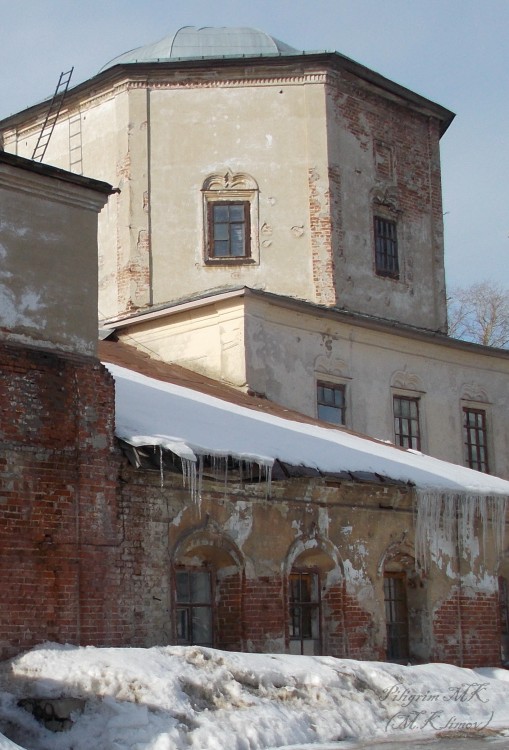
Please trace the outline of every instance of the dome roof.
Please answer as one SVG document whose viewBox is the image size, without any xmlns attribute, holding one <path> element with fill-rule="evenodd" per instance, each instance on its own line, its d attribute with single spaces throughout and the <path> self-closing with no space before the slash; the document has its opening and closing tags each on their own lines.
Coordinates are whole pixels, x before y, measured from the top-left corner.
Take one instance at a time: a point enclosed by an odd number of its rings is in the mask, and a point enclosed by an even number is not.
<svg viewBox="0 0 509 750">
<path fill-rule="evenodd" d="M 105 70 L 119 64 L 127 64 L 141 62 L 164 62 L 176 59 L 192 59 L 234 57 L 267 55 L 272 56 L 299 54 L 299 51 L 260 30 L 244 27 L 239 28 L 219 27 L 221 28 L 185 26 L 157 42 L 131 50 L 109 61 L 101 70 Z"/>
</svg>

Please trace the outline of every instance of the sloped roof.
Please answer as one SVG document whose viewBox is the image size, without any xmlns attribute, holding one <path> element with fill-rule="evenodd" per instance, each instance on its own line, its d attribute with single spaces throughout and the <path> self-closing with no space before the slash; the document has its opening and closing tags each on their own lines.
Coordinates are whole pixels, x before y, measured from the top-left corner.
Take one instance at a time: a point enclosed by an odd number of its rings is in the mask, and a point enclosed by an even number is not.
<svg viewBox="0 0 509 750">
<path fill-rule="evenodd" d="M 409 450 L 405 450 L 343 429 L 337 429 L 283 409 L 262 399 L 255 399 L 222 385 L 194 373 L 141 356 L 129 346 L 111 342 L 100 342 L 100 355 L 116 382 L 116 435 L 131 444 L 161 446 L 179 455 L 183 460 L 194 461 L 201 455 L 230 456 L 270 468 L 276 460 L 297 466 L 302 465 L 325 473 L 364 472 L 411 484 L 424 491 L 456 494 L 509 496 L 509 482 Z"/>
</svg>

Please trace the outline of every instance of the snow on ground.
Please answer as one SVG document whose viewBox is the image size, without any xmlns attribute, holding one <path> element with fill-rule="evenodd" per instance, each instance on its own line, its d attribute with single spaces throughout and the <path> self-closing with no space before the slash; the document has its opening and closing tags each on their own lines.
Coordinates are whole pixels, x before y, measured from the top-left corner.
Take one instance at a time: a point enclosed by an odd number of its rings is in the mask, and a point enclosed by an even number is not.
<svg viewBox="0 0 509 750">
<path fill-rule="evenodd" d="M 0 666 L 0 731 L 28 750 L 251 750 L 311 745 L 351 747 L 354 740 L 398 738 L 408 741 L 442 732 L 492 732 L 509 726 L 509 674 L 503 670 L 472 671 L 442 664 L 409 667 L 379 662 L 362 662 L 324 657 L 234 653 L 199 647 L 166 647 L 115 649 L 45 644 Z M 21 697 L 55 698 L 70 697 L 84 699 L 84 710 L 73 713 L 71 730 L 54 734 L 17 704 Z M 0 738 L 0 750 L 11 750 L 15 746 Z"/>
</svg>

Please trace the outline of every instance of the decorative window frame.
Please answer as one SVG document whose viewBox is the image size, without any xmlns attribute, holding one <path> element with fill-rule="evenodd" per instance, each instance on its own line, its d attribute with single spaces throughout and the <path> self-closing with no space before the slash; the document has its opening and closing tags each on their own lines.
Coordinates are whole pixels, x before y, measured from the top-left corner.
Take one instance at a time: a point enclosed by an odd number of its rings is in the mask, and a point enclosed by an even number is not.
<svg viewBox="0 0 509 750">
<path fill-rule="evenodd" d="M 234 173 L 229 169 L 222 173 L 215 173 L 208 176 L 203 183 L 202 190 L 203 249 L 202 253 L 203 262 L 207 267 L 241 265 L 259 265 L 260 259 L 259 230 L 259 187 L 255 180 L 246 173 Z M 229 203 L 231 202 L 245 202 L 249 204 L 249 253 L 241 257 L 214 257 L 209 254 L 209 250 L 211 242 L 209 217 L 211 203 Z"/>
<path fill-rule="evenodd" d="M 394 417 L 394 397 L 397 397 L 418 400 L 419 427 L 420 447 L 419 452 L 426 453 L 428 449 L 427 437 L 428 433 L 426 419 L 426 393 L 421 378 L 417 375 L 404 370 L 395 372 L 391 377 L 390 398 L 391 430 L 391 440 L 397 445 L 396 441 Z"/>
</svg>

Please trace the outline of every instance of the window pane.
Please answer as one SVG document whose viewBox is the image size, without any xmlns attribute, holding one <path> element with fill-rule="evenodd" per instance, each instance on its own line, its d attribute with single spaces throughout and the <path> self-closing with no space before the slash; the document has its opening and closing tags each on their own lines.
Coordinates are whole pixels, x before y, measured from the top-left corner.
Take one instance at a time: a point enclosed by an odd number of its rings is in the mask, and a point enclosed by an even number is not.
<svg viewBox="0 0 509 750">
<path fill-rule="evenodd" d="M 411 448 L 417 450 L 421 448 L 419 416 L 419 399 L 400 396 L 394 396 L 393 401 L 394 424 L 395 440 L 396 444 L 405 448 Z"/>
<path fill-rule="evenodd" d="M 290 653 L 301 653 L 316 654 L 320 653 L 320 613 L 319 590 L 319 578 L 317 574 L 312 572 L 295 572 L 290 575 L 289 582 L 289 638 L 298 643 L 298 647 L 290 645 Z"/>
<path fill-rule="evenodd" d="M 231 255 L 237 257 L 244 256 L 244 241 L 245 237 L 244 235 L 245 229 L 244 224 L 235 224 L 231 226 Z"/>
<path fill-rule="evenodd" d="M 384 581 L 384 591 L 387 635 L 387 658 L 395 660 L 406 660 L 409 654 L 408 614 L 406 586 L 406 576 L 402 574 L 386 574 Z"/>
<path fill-rule="evenodd" d="M 214 240 L 228 240 L 229 234 L 229 229 L 228 224 L 224 223 L 216 223 L 214 226 Z"/>
<path fill-rule="evenodd" d="M 187 571 L 178 571 L 176 574 L 176 597 L 177 601 L 181 603 L 185 603 L 190 601 L 189 582 L 189 575 Z"/>
<path fill-rule="evenodd" d="M 210 208 L 209 245 L 208 252 L 210 258 L 244 258 L 249 256 L 249 202 L 222 202 L 209 204 Z"/>
<path fill-rule="evenodd" d="M 229 254 L 229 245 L 228 241 L 216 241 L 214 244 L 214 255 L 217 257 L 227 257 Z"/>
<path fill-rule="evenodd" d="M 235 204 L 230 206 L 230 221 L 244 222 L 244 204 Z"/>
<path fill-rule="evenodd" d="M 208 572 L 204 571 L 194 572 L 190 574 L 191 578 L 191 598 L 192 602 L 209 603 L 211 598 L 210 575 Z"/>
<path fill-rule="evenodd" d="M 214 222 L 228 223 L 229 219 L 229 213 L 227 205 L 214 205 L 213 210 Z"/>
<path fill-rule="evenodd" d="M 190 641 L 189 614 L 189 610 L 185 608 L 177 608 L 176 621 L 177 639 L 181 642 L 183 641 L 189 643 Z"/>
<path fill-rule="evenodd" d="M 465 459 L 467 465 L 474 470 L 485 472 L 489 472 L 487 445 L 487 423 L 485 410 L 481 409 L 477 409 L 463 408 L 464 420 L 464 427 Z"/>
<path fill-rule="evenodd" d="M 390 276 L 394 278 L 399 278 L 399 270 L 396 223 L 379 217 L 375 217 L 374 222 L 375 246 L 375 269 L 377 274 L 382 275 Z"/>
<path fill-rule="evenodd" d="M 345 424 L 345 416 L 346 412 L 345 401 L 345 385 L 337 384 L 339 385 L 317 382 L 317 416 L 321 420 L 336 424 Z"/>
<path fill-rule="evenodd" d="M 212 644 L 212 613 L 210 607 L 193 607 L 192 614 L 193 644 Z"/>
</svg>

